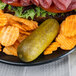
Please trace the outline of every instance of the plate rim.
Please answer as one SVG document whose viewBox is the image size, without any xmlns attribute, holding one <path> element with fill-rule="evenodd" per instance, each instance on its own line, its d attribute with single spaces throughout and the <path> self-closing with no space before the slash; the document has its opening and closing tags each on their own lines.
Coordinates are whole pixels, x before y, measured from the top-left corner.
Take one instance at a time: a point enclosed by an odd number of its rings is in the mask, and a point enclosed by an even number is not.
<svg viewBox="0 0 76 76">
<path fill-rule="evenodd" d="M 8 61 L 1 59 L 0 60 L 1 63 L 4 63 L 9 65 L 20 66 L 35 66 L 45 64 L 53 62 L 62 58 L 68 55 L 74 51 L 76 50 L 76 47 L 74 48 L 68 52 L 56 58 L 51 59 L 44 61 L 39 62 L 31 64 L 20 63 Z"/>
</svg>

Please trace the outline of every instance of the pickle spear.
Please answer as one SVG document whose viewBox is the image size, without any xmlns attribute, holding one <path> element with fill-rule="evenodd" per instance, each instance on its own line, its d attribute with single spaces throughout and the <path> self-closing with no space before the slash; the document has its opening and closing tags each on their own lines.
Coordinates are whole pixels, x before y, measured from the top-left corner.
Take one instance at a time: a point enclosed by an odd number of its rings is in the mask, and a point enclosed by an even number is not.
<svg viewBox="0 0 76 76">
<path fill-rule="evenodd" d="M 22 41 L 20 45 L 19 45 L 17 50 L 18 52 L 18 56 L 22 61 L 26 62 L 30 62 L 36 59 L 49 45 L 54 39 L 58 33 L 59 29 L 59 23 L 54 19 L 48 19 L 42 23 L 33 33 L 24 40 Z"/>
</svg>

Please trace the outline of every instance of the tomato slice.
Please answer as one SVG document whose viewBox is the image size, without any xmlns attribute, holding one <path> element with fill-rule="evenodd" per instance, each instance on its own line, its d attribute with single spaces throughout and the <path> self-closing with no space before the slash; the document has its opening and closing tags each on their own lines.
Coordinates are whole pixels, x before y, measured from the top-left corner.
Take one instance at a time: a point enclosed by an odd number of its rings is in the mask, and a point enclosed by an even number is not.
<svg viewBox="0 0 76 76">
<path fill-rule="evenodd" d="M 14 3 L 9 3 L 9 5 L 16 6 L 22 6 L 20 3 L 16 2 Z"/>
<path fill-rule="evenodd" d="M 71 11 L 72 10 L 63 10 L 65 11 L 57 9 L 53 4 L 50 8 L 46 8 L 48 9 L 42 7 L 42 9 L 43 9 L 49 12 L 58 13 L 63 13 Z"/>
</svg>

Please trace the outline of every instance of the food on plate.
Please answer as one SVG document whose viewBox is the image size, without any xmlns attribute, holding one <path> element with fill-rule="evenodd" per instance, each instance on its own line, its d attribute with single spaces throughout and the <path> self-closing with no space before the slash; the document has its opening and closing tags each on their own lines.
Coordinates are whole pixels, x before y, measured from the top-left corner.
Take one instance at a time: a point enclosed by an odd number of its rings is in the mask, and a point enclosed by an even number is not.
<svg viewBox="0 0 76 76">
<path fill-rule="evenodd" d="M 3 10 L 0 9 L 0 14 L 3 14 Z"/>
<path fill-rule="evenodd" d="M 22 42 L 27 36 L 28 38 L 28 36 L 20 33 L 18 39 L 19 42 Z"/>
<path fill-rule="evenodd" d="M 12 55 L 17 56 L 17 48 L 20 43 L 28 36 L 32 33 L 32 31 L 36 29 L 38 27 L 38 23 L 35 21 L 25 19 L 21 18 L 19 18 L 10 14 L 6 13 L 5 13 L 1 10 L 0 9 L 1 14 L 0 15 L 1 20 L 0 25 L 0 47 L 1 45 L 5 48 L 3 48 L 3 52 L 7 54 L 8 55 Z M 1 52 L 1 48 L 2 48 L 1 46 L 0 50 Z"/>
<path fill-rule="evenodd" d="M 12 26 L 5 26 L 5 28 L 4 26 L 0 32 L 0 43 L 4 46 L 8 46 L 13 45 L 18 38 L 19 36 L 19 28 Z"/>
<path fill-rule="evenodd" d="M 60 44 L 57 42 L 52 42 L 54 43 L 50 43 L 52 44 L 48 46 L 50 47 L 46 47 L 48 48 L 44 51 L 44 55 L 52 54 L 54 50 L 55 52 L 58 48 L 59 46 L 60 48 Z"/>
<path fill-rule="evenodd" d="M 3 14 L 1 14 L 0 17 L 0 26 L 5 26 L 7 23 L 7 19 L 5 15 Z"/>
<path fill-rule="evenodd" d="M 60 44 L 60 48 L 64 50 L 72 50 L 70 49 L 74 48 L 75 44 L 76 44 L 74 40 L 73 39 L 74 37 L 67 37 L 62 34 L 59 34 L 57 38 L 56 37 L 56 41 Z M 76 38 L 76 37 L 75 37 L 75 38 Z"/>
<path fill-rule="evenodd" d="M 13 45 L 16 49 L 16 51 L 18 47 L 20 43 L 20 42 L 17 40 Z"/>
<path fill-rule="evenodd" d="M 7 54 L 8 55 L 12 55 L 17 56 L 17 49 L 13 46 L 6 46 L 5 48 L 4 46 L 3 52 Z"/>
<path fill-rule="evenodd" d="M 45 56 L 46 55 L 53 53 L 53 51 L 57 50 L 58 48 L 59 47 L 64 50 L 69 50 L 73 49 L 76 45 L 76 0 L 1 0 L 0 3 L 0 46 L 1 46 L 0 50 L 1 50 L 8 55 L 12 55 L 17 56 L 22 60 L 25 62 L 29 62 L 34 60 L 43 52 Z M 60 25 L 60 31 L 59 28 L 59 23 Z M 18 55 L 17 52 L 17 47 L 18 49 Z"/>
<path fill-rule="evenodd" d="M 2 51 L 2 47 L 0 43 L 0 51 Z"/>
<path fill-rule="evenodd" d="M 46 8 L 50 8 L 52 5 L 55 6 L 55 9 L 60 10 L 69 10 L 76 9 L 76 5 L 75 7 L 76 3 L 76 0 L 13 0 L 15 1 L 11 0 L 12 1 L 8 0 L 2 0 L 3 2 L 14 6 L 28 6 L 34 4 L 34 5 Z"/>
<path fill-rule="evenodd" d="M 68 17 L 62 22 L 59 34 L 58 35 L 56 38 L 55 42 L 56 41 L 57 42 L 52 43 L 44 52 L 45 55 L 50 54 L 54 51 L 57 50 L 58 46 L 59 47 L 64 50 L 70 50 L 76 46 L 76 15 L 72 15 Z"/>
<path fill-rule="evenodd" d="M 72 2 L 71 0 L 70 4 L 72 4 L 74 5 L 72 5 L 71 7 L 68 2 L 70 1 L 67 0 L 66 2 L 69 6 L 68 5 L 68 9 L 67 7 L 65 11 L 65 9 L 63 10 L 59 9 L 56 5 L 55 3 L 54 5 L 54 1 L 52 1 L 52 5 L 48 8 L 45 8 L 39 5 L 40 6 L 37 6 L 33 4 L 32 4 L 29 6 L 30 5 L 26 6 L 14 6 L 19 3 L 14 3 L 14 5 L 6 3 L 6 1 L 8 2 L 9 0 L 8 1 L 6 0 L 5 0 L 3 1 L 4 2 L 0 1 L 0 6 L 1 4 L 0 9 L 4 10 L 5 13 L 9 13 L 17 16 L 22 18 L 31 19 L 36 21 L 40 23 L 41 23 L 47 19 L 49 18 L 53 18 L 59 21 L 60 22 L 62 22 L 67 16 L 71 15 L 76 14 L 76 9 L 75 11 L 76 7 L 75 5 L 76 1 L 73 1 L 73 3 Z M 60 6 L 62 9 L 62 6 L 65 7 L 64 1 L 62 1 L 63 3 L 63 5 L 60 1 Z M 59 1 L 60 0 L 55 1 L 58 3 Z M 70 10 L 68 10 L 69 7 Z M 48 1 L 50 0 L 45 0 Z M 73 6 L 73 10 L 72 7 Z M 32 0 L 31 1 L 32 3 Z"/>
<path fill-rule="evenodd" d="M 37 26 L 38 28 L 38 23 L 34 21 L 21 18 L 14 16 L 10 14 L 7 14 L 6 12 L 5 16 L 10 20 L 10 18 L 15 21 L 20 23 L 20 25 L 21 23 L 23 27 L 23 25 L 27 26 L 23 28 L 29 27 L 30 29 L 28 30 L 32 30 L 36 29 Z"/>
<path fill-rule="evenodd" d="M 61 25 L 61 31 L 59 31 L 65 35 L 65 36 L 70 37 L 75 36 L 76 34 L 76 15 L 72 15 L 68 17 L 67 17 L 63 23 Z"/>
<path fill-rule="evenodd" d="M 29 62 L 34 60 L 48 47 L 46 46 L 50 46 L 49 45 L 54 39 L 58 33 L 59 29 L 59 23 L 54 19 L 48 19 L 42 23 L 35 31 L 33 31 L 31 35 L 26 38 L 26 39 L 22 41 L 18 47 L 18 51 L 16 52 L 18 52 L 18 56 L 22 61 Z"/>
</svg>

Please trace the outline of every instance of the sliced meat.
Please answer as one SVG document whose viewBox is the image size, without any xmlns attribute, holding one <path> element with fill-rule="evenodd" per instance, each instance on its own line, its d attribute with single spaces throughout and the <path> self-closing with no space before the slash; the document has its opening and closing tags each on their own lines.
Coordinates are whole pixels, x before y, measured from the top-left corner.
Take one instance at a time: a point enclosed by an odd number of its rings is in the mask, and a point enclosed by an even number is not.
<svg viewBox="0 0 76 76">
<path fill-rule="evenodd" d="M 39 0 L 31 0 L 32 3 L 38 6 L 39 6 Z"/>
<path fill-rule="evenodd" d="M 57 7 L 61 10 L 67 10 L 68 6 L 71 4 L 72 0 L 53 0 L 54 3 L 56 7 Z"/>
<path fill-rule="evenodd" d="M 32 0 L 23 0 L 24 2 L 30 4 L 30 1 Z"/>
<path fill-rule="evenodd" d="M 75 3 L 76 1 L 76 0 L 72 0 L 72 3 Z"/>
<path fill-rule="evenodd" d="M 72 0 L 58 0 L 60 3 L 64 5 L 66 9 L 67 9 L 70 4 L 71 4 Z"/>
<path fill-rule="evenodd" d="M 19 0 L 2 0 L 3 2 L 8 4 L 11 3 L 17 2 Z"/>
<path fill-rule="evenodd" d="M 51 6 L 52 2 L 52 0 L 39 0 L 40 5 L 45 8 L 49 8 Z"/>
<path fill-rule="evenodd" d="M 66 10 L 66 8 L 57 0 L 53 0 L 54 5 L 61 10 Z"/>
<path fill-rule="evenodd" d="M 71 4 L 69 5 L 68 10 L 69 10 L 72 9 L 70 10 L 76 9 L 76 0 L 72 0 Z"/>
<path fill-rule="evenodd" d="M 14 6 L 18 6 L 16 5 L 21 6 L 28 6 L 32 4 L 37 5 L 35 6 L 40 6 L 46 9 L 50 7 L 52 5 L 53 5 L 57 8 L 56 9 L 65 11 L 65 10 L 69 9 L 68 10 L 76 9 L 76 0 L 1 0 L 5 3 L 10 4 Z"/>
<path fill-rule="evenodd" d="M 20 2 L 22 6 L 29 6 L 31 3 L 31 1 L 29 0 L 21 0 Z"/>
</svg>

